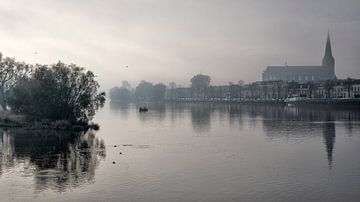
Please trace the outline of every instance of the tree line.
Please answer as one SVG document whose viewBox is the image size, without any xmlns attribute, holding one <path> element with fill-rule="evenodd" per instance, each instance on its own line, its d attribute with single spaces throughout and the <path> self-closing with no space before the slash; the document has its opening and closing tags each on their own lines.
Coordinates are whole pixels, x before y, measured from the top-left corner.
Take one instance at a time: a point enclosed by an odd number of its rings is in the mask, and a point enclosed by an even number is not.
<svg viewBox="0 0 360 202">
<path fill-rule="evenodd" d="M 163 101 L 165 98 L 165 94 L 167 89 L 175 89 L 178 87 L 175 82 L 170 82 L 168 86 L 162 83 L 153 84 L 153 83 L 143 80 L 134 88 L 132 88 L 128 81 L 122 81 L 122 86 L 118 87 L 111 88 L 109 94 L 112 101 L 128 102 L 131 101 Z M 191 87 L 195 92 L 200 94 L 202 92 L 210 85 L 211 79 L 208 75 L 198 74 L 190 78 Z"/>
<path fill-rule="evenodd" d="M 143 80 L 135 87 L 135 89 L 131 87 L 129 83 L 127 81 L 123 81 L 121 87 L 115 87 L 111 89 L 109 94 L 112 101 L 130 102 L 131 101 L 163 101 L 165 96 L 166 86 L 162 83 L 153 84 L 150 82 Z"/>
</svg>

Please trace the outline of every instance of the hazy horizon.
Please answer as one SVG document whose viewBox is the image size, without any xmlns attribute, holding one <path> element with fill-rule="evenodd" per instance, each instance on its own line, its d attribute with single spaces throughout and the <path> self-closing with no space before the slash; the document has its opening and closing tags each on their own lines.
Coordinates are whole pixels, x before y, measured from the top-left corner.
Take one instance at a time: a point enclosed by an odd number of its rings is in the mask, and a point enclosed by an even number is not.
<svg viewBox="0 0 360 202">
<path fill-rule="evenodd" d="M 104 89 L 121 84 L 121 80 L 128 80 L 133 86 L 141 80 L 168 83 L 173 81 L 184 86 L 189 85 L 190 78 L 197 73 L 210 75 L 213 84 L 226 84 L 230 81 L 235 82 L 242 79 L 246 82 L 260 80 L 262 72 L 267 65 L 282 65 L 287 61 L 287 65 L 320 64 L 324 54 L 326 34 L 330 29 L 336 75 L 340 78 L 352 77 L 360 79 L 360 61 L 358 56 L 360 51 L 360 14 L 360 1 L 302 1 L 296 2 L 287 0 L 279 1 L 206 1 L 167 1 L 163 0 L 123 1 L 54 1 L 35 1 L 13 0 L 0 3 L 0 51 L 6 56 L 30 63 L 52 64 L 60 60 L 67 63 L 74 63 L 94 71 Z"/>
</svg>

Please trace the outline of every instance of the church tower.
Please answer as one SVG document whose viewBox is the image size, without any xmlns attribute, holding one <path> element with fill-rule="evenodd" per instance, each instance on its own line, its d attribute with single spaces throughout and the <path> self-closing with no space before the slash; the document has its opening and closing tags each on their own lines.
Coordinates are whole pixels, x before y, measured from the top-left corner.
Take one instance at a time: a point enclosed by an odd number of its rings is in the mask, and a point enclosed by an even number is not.
<svg viewBox="0 0 360 202">
<path fill-rule="evenodd" d="M 335 60 L 332 54 L 331 45 L 330 39 L 329 32 L 327 34 L 327 39 L 326 43 L 325 54 L 322 61 L 322 66 L 328 68 L 328 75 L 329 79 L 334 79 L 336 78 L 335 73 L 335 69 L 334 71 L 335 65 Z"/>
</svg>

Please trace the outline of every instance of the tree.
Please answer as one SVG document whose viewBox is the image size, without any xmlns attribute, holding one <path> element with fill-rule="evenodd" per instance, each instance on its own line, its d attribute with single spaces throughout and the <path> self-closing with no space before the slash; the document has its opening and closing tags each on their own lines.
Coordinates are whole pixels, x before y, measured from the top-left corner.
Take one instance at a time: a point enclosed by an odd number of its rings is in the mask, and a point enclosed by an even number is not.
<svg viewBox="0 0 360 202">
<path fill-rule="evenodd" d="M 309 94 L 309 98 L 316 98 L 316 96 L 317 84 L 313 82 L 309 82 L 308 84 Z"/>
<path fill-rule="evenodd" d="M 265 83 L 261 86 L 263 90 L 263 98 L 266 102 L 267 101 L 268 93 L 269 89 L 268 88 L 267 83 Z"/>
<path fill-rule="evenodd" d="M 246 83 L 242 80 L 239 80 L 238 83 L 239 89 L 238 87 L 239 91 L 240 92 L 238 92 L 240 100 L 242 99 L 242 86 Z"/>
<path fill-rule="evenodd" d="M 170 82 L 169 84 L 170 94 L 170 98 L 173 100 L 176 96 L 177 92 L 176 94 L 177 89 L 176 91 L 177 86 L 175 82 Z"/>
<path fill-rule="evenodd" d="M 288 91 L 287 93 L 288 97 L 292 97 L 296 94 L 295 93 L 298 83 L 294 82 L 296 81 L 292 81 L 288 83 L 287 82 Z"/>
<path fill-rule="evenodd" d="M 234 84 L 230 85 L 229 84 L 229 88 L 230 98 L 240 98 L 241 96 L 241 86 Z"/>
<path fill-rule="evenodd" d="M 130 92 L 131 88 L 131 84 L 127 81 L 125 80 L 123 81 L 122 82 L 122 87 L 123 87 L 129 90 Z"/>
<path fill-rule="evenodd" d="M 112 101 L 116 101 L 120 100 L 120 98 L 119 94 L 120 88 L 118 87 L 114 87 L 110 89 L 109 92 L 109 96 L 111 100 Z"/>
<path fill-rule="evenodd" d="M 131 94 L 130 90 L 123 86 L 121 87 L 115 87 L 111 89 L 110 90 L 110 97 L 111 101 L 123 101 L 127 102 L 131 100 Z"/>
<path fill-rule="evenodd" d="M 349 96 L 346 98 L 351 98 L 352 97 L 351 94 L 351 89 L 353 82 L 353 80 L 352 79 L 348 77 L 348 79 L 347 77 L 345 84 L 346 82 L 345 86 L 347 90 L 347 94 Z"/>
<path fill-rule="evenodd" d="M 256 83 L 251 83 L 250 85 L 249 83 L 249 88 L 251 95 L 251 100 L 253 101 L 255 97 L 256 92 L 255 94 L 257 86 Z"/>
<path fill-rule="evenodd" d="M 15 59 L 7 57 L 6 58 L 2 58 L 2 54 L 0 52 L 0 104 L 3 110 L 7 110 L 7 99 L 10 91 L 19 81 L 27 76 L 31 73 L 32 67 L 32 66 L 24 63 L 15 61 Z"/>
<path fill-rule="evenodd" d="M 200 94 L 204 94 L 206 88 L 208 88 L 210 83 L 211 79 L 208 75 L 196 74 L 198 75 L 193 76 L 191 80 L 191 89 L 195 92 L 197 97 L 201 96 L 200 95 Z"/>
<path fill-rule="evenodd" d="M 105 92 L 98 92 L 99 84 L 95 79 L 95 75 L 91 71 L 87 71 L 82 67 L 77 66 L 73 64 L 69 65 L 59 62 L 51 66 L 39 65 L 31 76 L 23 79 L 18 82 L 11 91 L 9 97 L 9 105 L 14 112 L 24 114 L 37 119 L 62 120 L 67 120 L 73 123 L 86 123 L 91 120 L 97 110 L 105 104 Z"/>
<path fill-rule="evenodd" d="M 142 80 L 138 85 L 135 90 L 135 96 L 137 100 L 148 100 L 146 101 L 152 100 L 153 96 L 153 84 L 149 82 Z"/>
<path fill-rule="evenodd" d="M 170 82 L 169 84 L 169 88 L 172 89 L 178 88 L 177 87 L 177 86 L 175 82 Z"/>
<path fill-rule="evenodd" d="M 153 92 L 154 100 L 159 101 L 165 100 L 164 99 L 165 95 L 166 87 L 164 84 L 160 83 L 159 83 L 153 86 Z"/>
<path fill-rule="evenodd" d="M 328 99 L 332 98 L 331 93 L 334 87 L 335 83 L 335 81 L 333 80 L 326 80 L 325 84 L 326 98 Z"/>
</svg>

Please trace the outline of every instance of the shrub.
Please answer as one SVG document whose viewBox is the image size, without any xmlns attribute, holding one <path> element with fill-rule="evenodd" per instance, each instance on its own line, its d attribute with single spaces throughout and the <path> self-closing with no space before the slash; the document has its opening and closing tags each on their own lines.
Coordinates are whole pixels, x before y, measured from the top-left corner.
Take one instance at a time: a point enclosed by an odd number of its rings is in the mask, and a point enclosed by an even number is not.
<svg viewBox="0 0 360 202">
<path fill-rule="evenodd" d="M 95 75 L 90 71 L 85 71 L 85 69 L 72 64 L 70 66 L 60 62 L 58 63 L 50 66 L 38 66 L 30 77 L 23 79 L 17 83 L 10 93 L 8 101 L 10 107 L 13 112 L 24 114 L 39 119 L 48 119 L 52 121 L 61 120 L 66 120 L 72 123 L 86 123 L 91 120 L 97 110 L 105 104 L 105 92 L 98 92 L 99 84 L 95 79 Z M 65 122 L 60 121 L 54 124 L 56 128 Z"/>
</svg>

